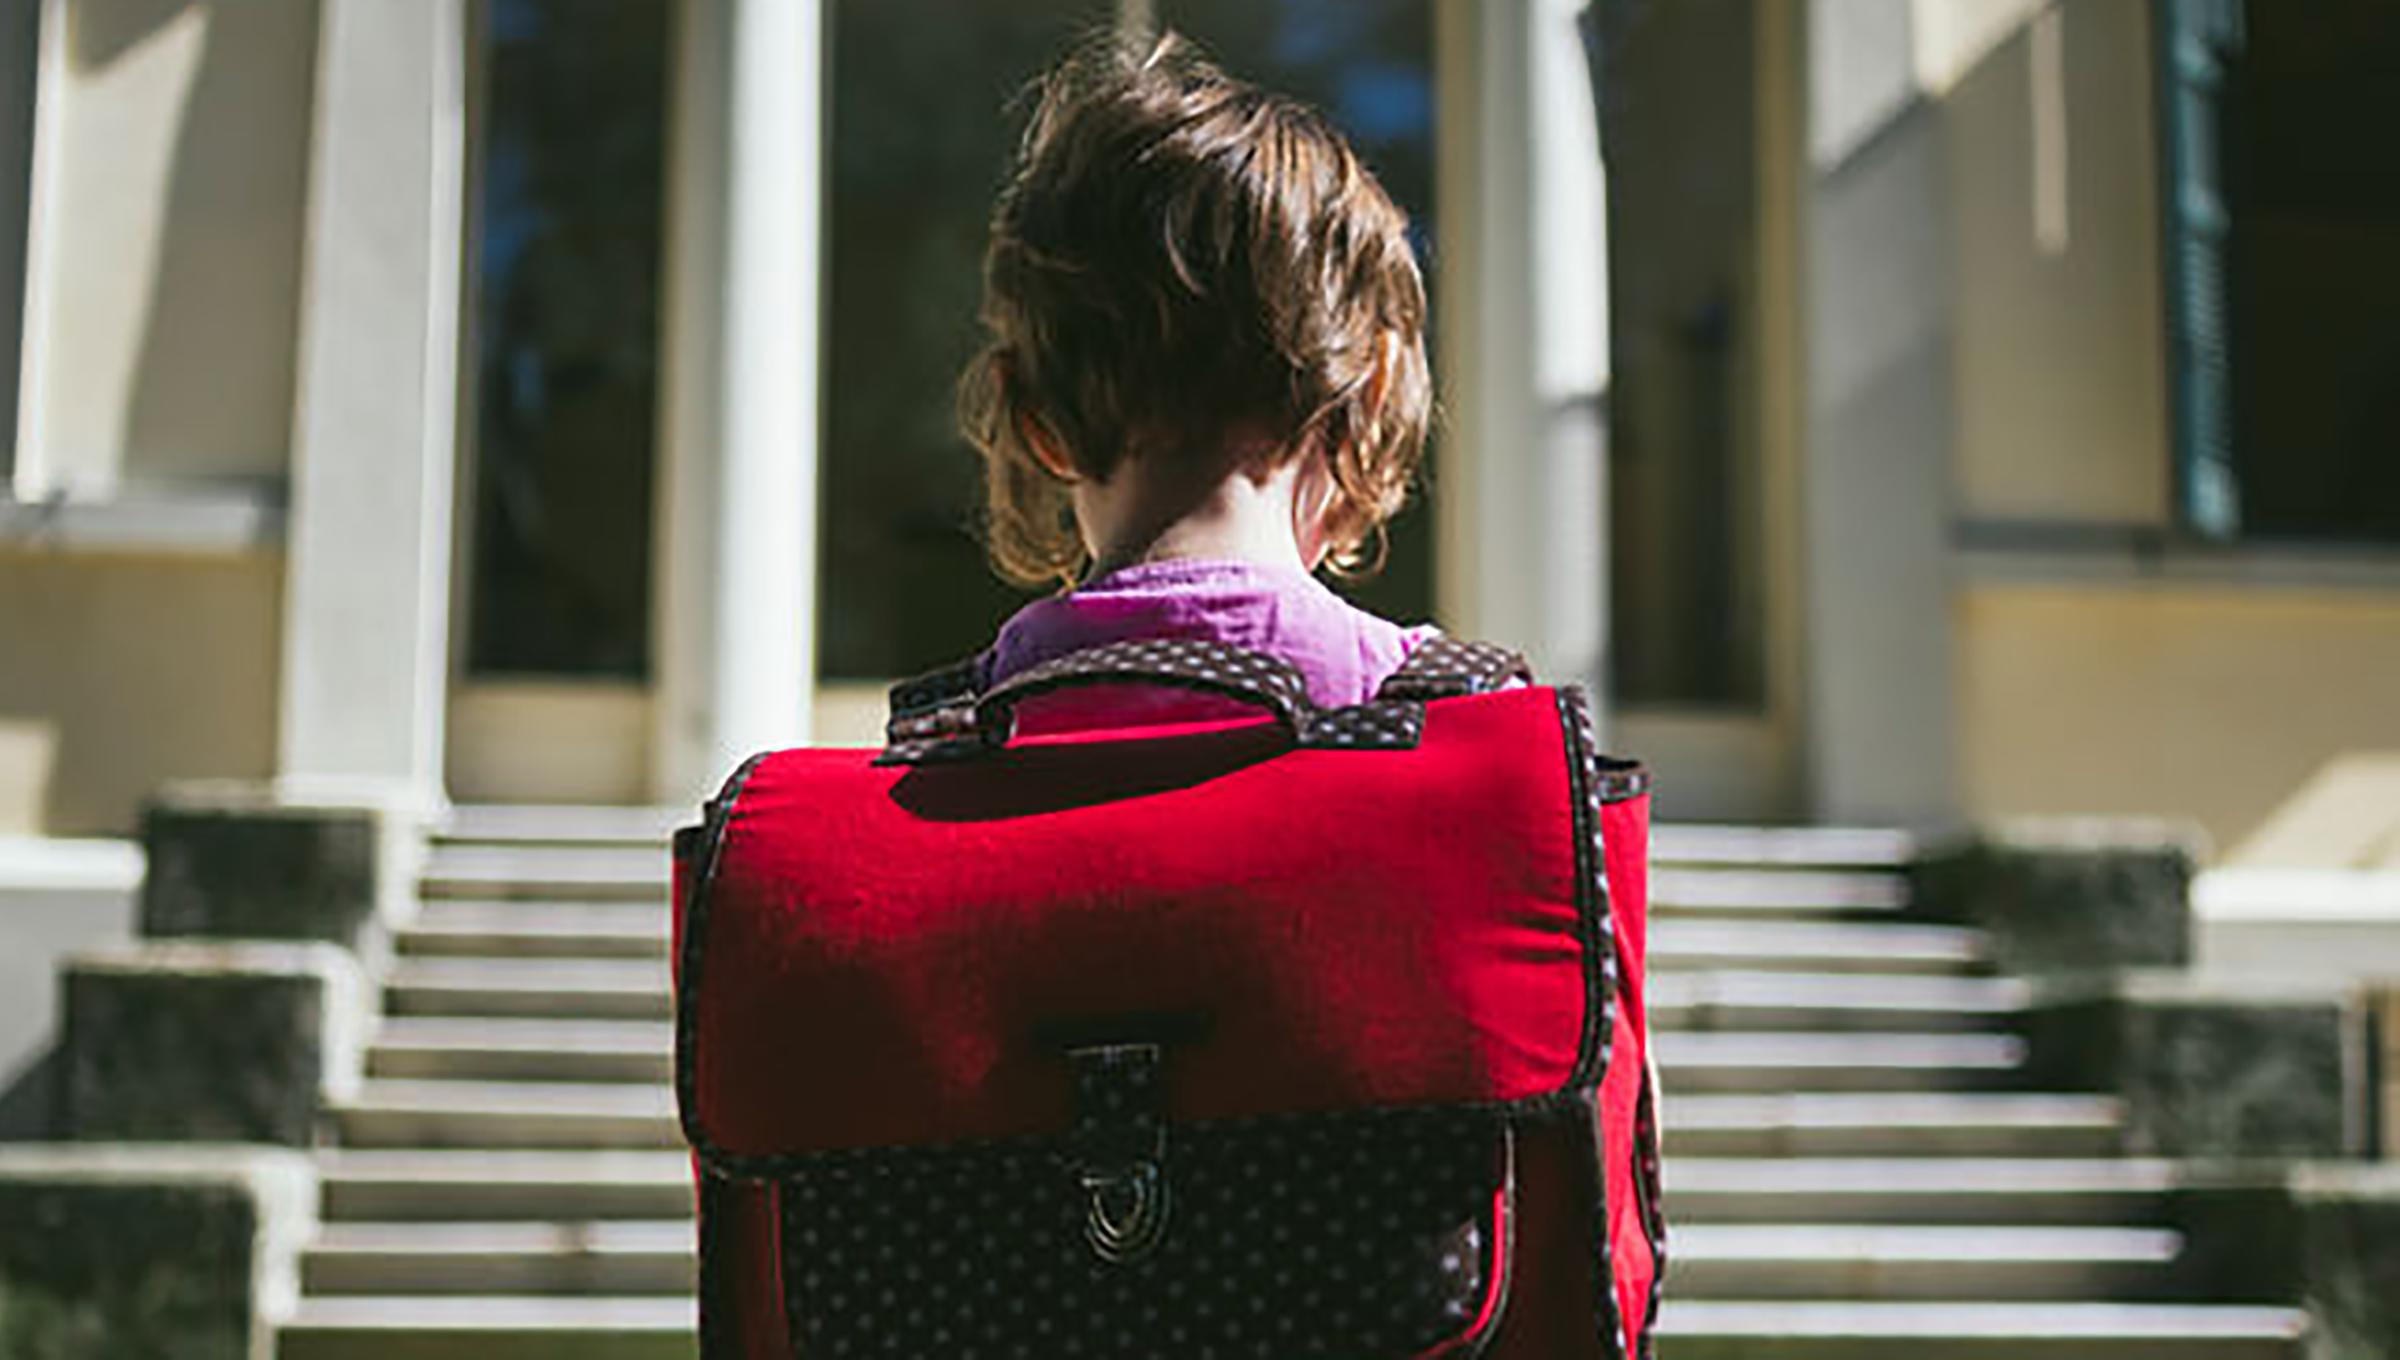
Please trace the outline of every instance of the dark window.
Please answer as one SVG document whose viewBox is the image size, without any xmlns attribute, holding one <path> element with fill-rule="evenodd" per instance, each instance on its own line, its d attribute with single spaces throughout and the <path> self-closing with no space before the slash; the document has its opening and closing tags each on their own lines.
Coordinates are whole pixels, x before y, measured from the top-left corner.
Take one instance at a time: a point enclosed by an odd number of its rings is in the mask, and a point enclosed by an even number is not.
<svg viewBox="0 0 2400 1360">
<path fill-rule="evenodd" d="M 1754 405 L 1746 395 L 1756 375 L 1757 206 L 1752 7 L 1748 0 L 1603 0 L 1595 27 L 1602 141 L 1606 160 L 1612 378 L 1609 406 L 1611 684 L 1621 703 L 1756 709 L 1765 690 L 1760 457 Z"/>
<path fill-rule="evenodd" d="M 2159 12 L 2167 273 L 2176 441 L 2186 523 L 2212 537 L 2400 542 L 2400 459 L 2392 454 L 2400 423 L 2400 301 L 2400 148 L 2387 133 L 2400 125 L 2400 9 L 2383 0 L 2165 0 Z"/>
<path fill-rule="evenodd" d="M 976 531 L 982 479 L 976 457 L 956 432 L 952 394 L 957 373 L 976 346 L 980 267 L 989 215 L 1015 143 L 1015 99 L 1035 75 L 1079 36 L 1105 28 L 1114 10 L 1102 0 L 838 0 L 831 6 L 822 557 L 821 670 L 829 677 L 888 677 L 925 668 L 980 648 L 1021 595 L 988 570 Z"/>
<path fill-rule="evenodd" d="M 468 660 L 471 672 L 643 679 L 649 673 L 650 539 L 669 0 L 492 0 L 481 8 L 487 25 L 469 321 L 474 336 L 473 513 Z"/>
<path fill-rule="evenodd" d="M 5 500 L 15 468 L 20 369 L 18 343 L 22 336 L 29 206 L 31 197 L 36 91 L 40 53 L 40 7 L 29 0 L 0 0 L 0 325 L 11 339 L 0 359 L 0 500 Z"/>
<path fill-rule="evenodd" d="M 1004 585 L 986 567 L 975 527 L 981 501 L 980 468 L 954 428 L 952 392 L 957 371 L 978 341 L 975 318 L 986 225 L 1021 123 L 1011 100 L 1074 41 L 1116 23 L 1117 6 L 1095 0 L 837 0 L 832 8 L 823 555 L 822 668 L 829 677 L 885 677 L 971 653 L 1026 596 Z M 1423 234 L 1431 232 L 1431 23 L 1426 0 L 1201 0 L 1157 6 L 1158 19 L 1190 33 L 1236 73 L 1319 102 L 1348 131 Z M 1395 526 L 1391 570 L 1359 591 L 1369 605 L 1421 618 L 1430 594 L 1429 518 L 1419 508 Z"/>
</svg>

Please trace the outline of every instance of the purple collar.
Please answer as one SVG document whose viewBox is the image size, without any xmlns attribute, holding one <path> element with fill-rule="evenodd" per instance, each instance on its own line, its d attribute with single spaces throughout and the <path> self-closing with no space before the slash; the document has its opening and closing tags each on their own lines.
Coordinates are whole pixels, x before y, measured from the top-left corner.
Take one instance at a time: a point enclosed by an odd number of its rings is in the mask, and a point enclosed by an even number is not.
<svg viewBox="0 0 2400 1360">
<path fill-rule="evenodd" d="M 1365 701 L 1432 627 L 1404 627 L 1356 607 L 1300 568 L 1234 560 L 1174 559 L 1128 565 L 1022 608 L 1005 623 L 985 658 L 987 684 L 1072 651 L 1130 638 L 1173 637 L 1221 642 L 1279 657 L 1300 670 L 1314 702 L 1334 708 Z"/>
</svg>

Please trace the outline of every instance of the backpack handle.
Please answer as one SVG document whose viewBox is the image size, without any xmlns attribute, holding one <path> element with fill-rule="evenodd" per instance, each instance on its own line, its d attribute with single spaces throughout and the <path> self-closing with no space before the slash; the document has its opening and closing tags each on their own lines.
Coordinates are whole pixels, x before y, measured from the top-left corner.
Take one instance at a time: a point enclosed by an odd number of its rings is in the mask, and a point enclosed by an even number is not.
<svg viewBox="0 0 2400 1360">
<path fill-rule="evenodd" d="M 1015 731 L 1017 705 L 1026 699 L 1070 688 L 1123 683 L 1153 684 L 1216 695 L 1266 710 L 1299 746 L 1334 749 L 1403 749 L 1415 747 L 1422 734 L 1422 704 L 1413 700 L 1382 700 L 1333 711 L 1314 706 L 1300 672 L 1280 659 L 1224 643 L 1195 639 L 1149 638 L 1102 644 L 1036 665 L 978 694 L 965 684 L 931 685 L 898 693 L 880 764 L 905 764 L 966 758 L 1005 747 Z M 903 693 L 923 693 L 923 702 L 911 707 L 899 702 Z"/>
</svg>

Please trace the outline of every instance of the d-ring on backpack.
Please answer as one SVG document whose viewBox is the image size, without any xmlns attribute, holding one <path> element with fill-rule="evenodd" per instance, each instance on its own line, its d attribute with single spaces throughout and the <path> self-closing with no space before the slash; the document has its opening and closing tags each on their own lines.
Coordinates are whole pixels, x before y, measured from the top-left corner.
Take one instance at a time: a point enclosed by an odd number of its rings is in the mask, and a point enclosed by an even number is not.
<svg viewBox="0 0 2400 1360">
<path fill-rule="evenodd" d="M 682 1122 L 699 1161 L 702 1335 L 706 1357 L 915 1360 L 1500 1356 L 1528 1360 L 1645 1356 L 1664 1250 L 1643 994 L 1647 793 L 1641 769 L 1597 756 L 1579 692 L 1528 685 L 1513 653 L 1433 638 L 1364 705 L 1320 711 L 1283 662 L 1211 643 L 1113 643 L 1032 669 L 979 694 L 965 667 L 899 686 L 883 752 L 795 749 L 753 757 L 677 841 L 677 1076 Z M 1241 699 L 1273 716 L 1013 738 L 1018 703 L 1068 686 L 1169 685 Z"/>
</svg>

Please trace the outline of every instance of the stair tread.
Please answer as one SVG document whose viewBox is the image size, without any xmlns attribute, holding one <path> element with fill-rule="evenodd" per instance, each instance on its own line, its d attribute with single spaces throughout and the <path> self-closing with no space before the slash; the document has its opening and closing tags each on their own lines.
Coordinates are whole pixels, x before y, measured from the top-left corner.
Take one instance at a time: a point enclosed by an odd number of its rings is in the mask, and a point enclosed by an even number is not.
<svg viewBox="0 0 2400 1360">
<path fill-rule="evenodd" d="M 2122 1121 L 2122 1103 L 2114 1097 L 2079 1094 L 1958 1092 L 1922 1093 L 1878 1093 L 1696 1094 L 1661 1102 L 1666 1129 L 1868 1125 L 1885 1127 L 1968 1124 L 1987 1126 L 2114 1125 Z"/>
<path fill-rule="evenodd" d="M 504 1017 L 396 1016 L 382 1022 L 369 1047 L 376 1049 L 548 1052 L 663 1053 L 673 1050 L 672 1025 L 650 1021 Z"/>
<path fill-rule="evenodd" d="M 435 839 L 447 842 L 635 843 L 664 845 L 674 828 L 699 821 L 698 808 L 674 805 L 474 804 L 457 804 L 435 830 Z"/>
<path fill-rule="evenodd" d="M 671 1085 L 643 1082 L 592 1083 L 418 1079 L 370 1079 L 362 1083 L 355 1097 L 336 1105 L 336 1109 L 397 1109 L 488 1113 L 520 1111 L 532 1115 L 675 1115 L 675 1094 Z"/>
<path fill-rule="evenodd" d="M 2016 1036 L 1999 1034 L 1884 1032 L 1837 1034 L 1778 1031 L 1661 1031 L 1655 1037 L 1654 1049 L 1662 1068 L 1721 1066 L 1812 1068 L 1892 1067 L 1939 1070 L 1958 1067 L 2005 1070 L 2023 1065 L 2026 1043 Z"/>
<path fill-rule="evenodd" d="M 1663 823 L 1652 828 L 1651 854 L 1659 863 L 1710 863 L 1863 866 L 1891 866 L 1909 863 L 1917 853 L 1916 839 L 1908 832 L 1889 828 L 1829 826 L 1752 826 L 1700 823 Z"/>
<path fill-rule="evenodd" d="M 1742 1190 L 1796 1193 L 1829 1190 L 1899 1194 L 1934 1192 L 1997 1195 L 2086 1191 L 2159 1192 L 2173 1188 L 2179 1181 L 2180 1164 L 2166 1160 L 2127 1158 L 1878 1158 L 1669 1156 L 1662 1159 L 1662 1177 L 1668 1193 Z"/>
<path fill-rule="evenodd" d="M 2115 1097 L 2075 1093 L 1903 1092 L 1895 1093 L 1792 1093 L 1682 1096 L 1665 1104 L 1666 1127 L 1716 1127 L 1764 1124 L 1859 1123 L 1897 1124 L 1979 1122 L 1988 1124 L 2115 1123 L 2121 1118 L 2122 1104 Z M 518 1109 L 547 1113 L 673 1110 L 675 1093 L 667 1084 L 638 1082 L 602 1083 L 412 1079 L 367 1080 L 347 1107 L 398 1106 L 420 1109 Z"/>
<path fill-rule="evenodd" d="M 308 1250 L 320 1254 L 587 1254 L 614 1253 L 690 1255 L 697 1247 L 692 1219 L 651 1219 L 399 1221 L 339 1221 L 323 1224 Z"/>
<path fill-rule="evenodd" d="M 1907 864 L 1918 851 L 1912 834 L 1896 829 L 1853 826 L 1755 826 L 1703 823 L 1659 823 L 1652 830 L 1652 853 L 1661 862 L 1866 866 Z M 455 804 L 434 834 L 442 841 L 552 844 L 664 842 L 674 829 L 699 821 L 697 808 L 679 805 L 475 804 Z"/>
<path fill-rule="evenodd" d="M 427 855 L 419 876 L 432 885 L 513 883 L 521 884 L 667 887 L 671 872 L 671 858 L 665 845 L 586 844 L 574 845 L 437 842 Z"/>
<path fill-rule="evenodd" d="M 623 1296 L 563 1295 L 312 1295 L 303 1298 L 283 1330 L 505 1331 L 570 1330 L 689 1332 L 696 1326 L 696 1301 L 692 1295 Z"/>
<path fill-rule="evenodd" d="M 1756 1223 L 1701 1223 L 1676 1225 L 1672 1248 L 1677 1261 L 1880 1261 L 1929 1263 L 2101 1262 L 2168 1263 L 2178 1255 L 2184 1238 L 2172 1229 L 2122 1226 Z"/>
<path fill-rule="evenodd" d="M 1868 956 L 1968 964 L 1982 961 L 1986 954 L 1984 933 L 1970 928 L 1874 922 L 1798 920 L 1733 920 L 1674 918 L 1652 922 L 1647 938 L 1652 958 L 1663 953 L 1817 956 Z"/>
<path fill-rule="evenodd" d="M 614 956 L 633 950 L 664 953 L 671 938 L 671 915 L 662 903 L 556 903 L 537 899 L 508 902 L 433 899 L 416 919 L 394 933 L 401 954 L 440 952 L 454 955 L 488 951 L 497 954 L 539 944 L 561 952 L 581 948 Z"/>
<path fill-rule="evenodd" d="M 1895 1067 L 1924 1070 L 1954 1067 L 2010 1069 L 2022 1064 L 2025 1046 L 2023 1039 L 2001 1034 L 1884 1032 L 1849 1034 L 1771 1031 L 1676 1031 L 1659 1033 L 1655 1046 L 1662 1067 L 1745 1066 L 1806 1068 Z M 632 1020 L 430 1016 L 396 1016 L 382 1022 L 370 1046 L 377 1049 L 639 1054 L 672 1052 L 673 1028 L 668 1023 Z"/>
<path fill-rule="evenodd" d="M 2030 1341 L 2049 1338 L 2201 1338 L 2234 1337 L 2296 1338 L 2306 1330 L 2307 1316 L 2302 1310 L 2258 1305 L 2045 1301 L 2036 1309 L 2019 1302 L 1960 1302 L 1677 1299 L 1671 1296 L 1662 1302 L 1659 1320 L 1660 1335 L 1742 1335 L 1766 1337 L 1987 1337 Z"/>
<path fill-rule="evenodd" d="M 1864 872 L 1801 868 L 1677 867 L 1662 865 L 1653 869 L 1649 877 L 1650 902 L 1661 909 L 1698 908 L 1761 913 L 1889 912 L 1908 902 L 1908 880 L 1901 874 L 1877 871 Z"/>
<path fill-rule="evenodd" d="M 1648 980 L 1648 1000 L 1653 1007 L 1740 1006 L 1865 1011 L 1905 1011 L 1938 1010 L 1999 1014 L 2024 1010 L 2032 991 L 2023 980 L 2011 977 L 1894 976 L 1863 979 L 1855 974 L 1727 970 L 1654 973 Z"/>
<path fill-rule="evenodd" d="M 671 926 L 671 913 L 660 903 L 621 900 L 549 898 L 530 899 L 454 897 L 426 900 L 410 926 L 460 930 L 468 927 L 590 929 L 628 929 L 636 926 L 662 928 Z"/>
<path fill-rule="evenodd" d="M 432 1149 L 387 1149 L 338 1147 L 320 1150 L 315 1157 L 322 1181 L 435 1181 L 519 1184 L 534 1180 L 553 1179 L 592 1183 L 689 1184 L 693 1172 L 688 1152 L 609 1149 L 438 1148 Z"/>
<path fill-rule="evenodd" d="M 470 958 L 405 958 L 394 961 L 386 982 L 394 989 L 433 989 L 519 991 L 580 990 L 635 991 L 666 991 L 672 977 L 665 963 L 659 960 Z"/>
</svg>

